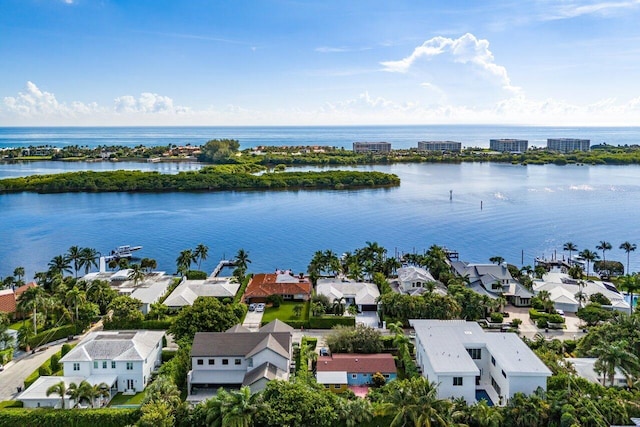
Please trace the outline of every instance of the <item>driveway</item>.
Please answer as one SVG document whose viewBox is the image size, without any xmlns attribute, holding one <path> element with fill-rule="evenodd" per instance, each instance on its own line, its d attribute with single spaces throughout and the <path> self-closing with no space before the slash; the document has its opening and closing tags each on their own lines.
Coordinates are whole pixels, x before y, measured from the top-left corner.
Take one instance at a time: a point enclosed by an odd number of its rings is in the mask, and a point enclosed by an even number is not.
<svg viewBox="0 0 640 427">
<path fill-rule="evenodd" d="M 243 322 L 243 326 L 253 331 L 257 331 L 260 327 L 260 326 L 264 312 L 251 311 L 247 313 Z"/>
<path fill-rule="evenodd" d="M 525 336 L 530 339 L 539 333 L 549 338 L 555 338 L 563 340 L 568 339 L 575 339 L 584 335 L 582 331 L 582 321 L 578 319 L 575 313 L 567 313 L 565 316 L 565 329 L 561 330 L 550 330 L 547 332 L 543 329 L 538 329 L 534 321 L 529 318 L 529 307 L 516 307 L 508 304 L 503 310 L 509 313 L 509 317 L 504 319 L 506 323 L 516 318 L 522 319 L 522 323 L 519 328 L 521 336 Z"/>
</svg>

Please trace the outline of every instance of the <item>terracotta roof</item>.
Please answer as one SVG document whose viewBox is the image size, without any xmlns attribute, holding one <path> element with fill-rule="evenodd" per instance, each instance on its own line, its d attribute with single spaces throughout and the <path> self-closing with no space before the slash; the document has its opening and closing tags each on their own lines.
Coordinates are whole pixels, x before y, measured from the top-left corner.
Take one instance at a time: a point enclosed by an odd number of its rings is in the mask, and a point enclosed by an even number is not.
<svg viewBox="0 0 640 427">
<path fill-rule="evenodd" d="M 0 312 L 11 313 L 15 313 L 16 309 L 16 298 L 14 292 L 10 288 L 5 290 L 0 290 Z"/>
<path fill-rule="evenodd" d="M 310 295 L 312 287 L 310 281 L 306 278 L 301 278 L 287 274 L 279 273 L 273 273 L 269 274 L 261 273 L 253 276 L 247 287 L 244 298 L 265 297 L 276 294 L 283 295 L 292 295 L 301 294 Z"/>
<path fill-rule="evenodd" d="M 396 367 L 392 354 L 381 353 L 379 354 L 334 354 L 331 356 L 319 356 L 317 364 L 317 372 L 336 372 L 359 373 L 396 373 Z"/>
<path fill-rule="evenodd" d="M 34 287 L 38 286 L 37 285 L 35 282 L 31 282 L 19 287 L 15 290 L 16 299 L 18 299 L 22 293 L 26 291 L 28 289 Z"/>
</svg>

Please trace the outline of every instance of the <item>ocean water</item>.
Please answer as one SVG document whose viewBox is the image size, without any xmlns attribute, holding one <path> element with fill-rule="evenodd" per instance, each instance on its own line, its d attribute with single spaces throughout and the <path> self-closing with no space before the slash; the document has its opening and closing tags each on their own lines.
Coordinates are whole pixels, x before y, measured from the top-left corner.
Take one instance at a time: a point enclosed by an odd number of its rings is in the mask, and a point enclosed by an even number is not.
<svg viewBox="0 0 640 427">
<path fill-rule="evenodd" d="M 398 188 L 337 191 L 308 191 L 130 194 L 125 193 L 40 195 L 28 193 L 0 195 L 0 276 L 9 275 L 16 266 L 25 266 L 28 279 L 37 271 L 45 270 L 49 261 L 73 245 L 94 247 L 103 253 L 123 244 L 144 245 L 139 256 L 157 258 L 159 269 L 172 273 L 176 270 L 175 261 L 180 251 L 204 243 L 210 247 L 210 255 L 201 268 L 211 271 L 220 258 L 229 258 L 241 247 L 249 252 L 252 272 L 269 272 L 277 268 L 290 268 L 297 272 L 304 272 L 315 250 L 331 249 L 339 254 L 363 246 L 368 241 L 376 241 L 387 248 L 390 254 L 423 251 L 435 243 L 459 251 L 463 261 L 483 262 L 497 255 L 516 265 L 531 265 L 536 256 L 562 255 L 562 244 L 569 241 L 592 251 L 601 239 L 611 242 L 614 249 L 606 254 L 607 259 L 617 259 L 626 264 L 626 254 L 617 248 L 625 240 L 640 244 L 640 166 L 577 166 L 533 165 L 523 166 L 483 163 L 458 164 L 410 164 L 363 166 L 357 170 L 375 170 L 397 174 L 403 182 Z M 49 163 L 29 166 L 31 172 L 55 169 L 103 169 L 103 163 Z M 125 163 L 116 167 L 152 169 L 196 166 Z M 0 165 L 0 176 L 21 175 L 20 165 Z M 631 253 L 631 271 L 640 270 L 640 253 Z"/>
<path fill-rule="evenodd" d="M 55 146 L 76 145 L 93 147 L 103 145 L 135 146 L 139 145 L 162 146 L 171 144 L 184 145 L 200 145 L 213 138 L 230 138 L 239 140 L 242 148 L 264 145 L 322 145 L 351 148 L 354 141 L 391 141 L 393 148 L 404 148 L 417 147 L 417 142 L 424 140 L 452 140 L 461 142 L 466 147 L 488 147 L 490 138 L 519 138 L 529 140 L 529 146 L 546 146 L 546 138 L 570 137 L 590 139 L 592 144 L 607 143 L 613 145 L 640 144 L 640 127 L 597 128 L 579 127 L 542 127 L 479 125 L 424 125 L 420 126 L 345 126 L 323 127 L 100 127 L 48 127 L 0 128 L 0 148 L 9 147 L 49 145 Z"/>
</svg>

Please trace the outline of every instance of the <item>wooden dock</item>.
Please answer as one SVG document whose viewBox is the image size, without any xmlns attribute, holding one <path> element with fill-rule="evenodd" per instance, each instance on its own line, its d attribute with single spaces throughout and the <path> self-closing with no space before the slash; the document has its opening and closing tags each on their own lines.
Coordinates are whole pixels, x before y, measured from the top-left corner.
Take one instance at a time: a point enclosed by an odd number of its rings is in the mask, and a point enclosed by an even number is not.
<svg viewBox="0 0 640 427">
<path fill-rule="evenodd" d="M 213 272 L 212 271 L 211 277 L 217 277 L 220 273 L 223 268 L 228 267 L 233 267 L 236 265 L 234 260 L 221 260 L 216 267 Z"/>
</svg>

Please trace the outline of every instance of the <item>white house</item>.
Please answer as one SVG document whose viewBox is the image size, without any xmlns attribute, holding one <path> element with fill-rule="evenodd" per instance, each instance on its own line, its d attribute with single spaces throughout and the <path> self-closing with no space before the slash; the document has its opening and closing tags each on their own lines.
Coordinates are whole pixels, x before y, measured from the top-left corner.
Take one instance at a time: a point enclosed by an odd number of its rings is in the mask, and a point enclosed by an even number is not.
<svg viewBox="0 0 640 427">
<path fill-rule="evenodd" d="M 87 381 L 91 385 L 98 385 L 102 383 L 109 384 L 114 384 L 115 380 L 113 376 L 105 375 L 104 376 L 96 375 L 88 378 L 77 376 L 41 376 L 27 389 L 20 394 L 16 399 L 23 402 L 23 407 L 28 408 L 43 408 L 47 407 L 54 408 L 62 408 L 61 396 L 54 393 L 47 396 L 47 391 L 50 387 L 55 385 L 62 381 L 67 389 L 72 382 L 78 385 L 83 381 Z M 111 389 L 110 397 L 99 399 L 94 403 L 94 407 L 100 407 L 106 405 L 117 392 L 114 385 Z M 67 396 L 65 396 L 65 408 L 71 408 L 75 406 L 75 402 Z"/>
<path fill-rule="evenodd" d="M 248 385 L 253 393 L 263 389 L 268 381 L 274 379 L 288 380 L 292 357 L 292 328 L 279 320 L 275 320 L 261 328 L 256 332 L 252 332 L 239 324 L 224 332 L 200 332 L 195 335 L 191 351 L 192 368 L 187 377 L 189 395 L 187 400 L 194 402 L 206 399 L 216 392 L 219 387 L 234 388 Z"/>
<path fill-rule="evenodd" d="M 607 386 L 611 385 L 609 377 L 597 373 L 595 369 L 596 358 L 565 358 L 566 362 L 570 363 L 575 370 L 577 375 L 592 382 Z M 623 387 L 627 387 L 627 378 L 618 367 L 616 368 L 614 373 L 613 384 L 614 386 Z"/>
<path fill-rule="evenodd" d="M 108 383 L 110 387 L 113 383 L 119 392 L 138 392 L 144 390 L 154 370 L 160 366 L 161 362 L 162 340 L 164 336 L 164 331 L 142 331 L 104 331 L 94 332 L 90 334 L 60 360 L 63 366 L 64 375 L 68 376 L 88 378 L 94 376 L 109 376 L 116 382 Z"/>
<path fill-rule="evenodd" d="M 452 261 L 451 265 L 453 272 L 462 277 L 468 279 L 469 287 L 476 292 L 494 299 L 502 295 L 511 303 L 515 306 L 529 306 L 531 302 L 532 294 L 512 277 L 505 263 L 499 264 L 473 264 L 461 261 Z"/>
<path fill-rule="evenodd" d="M 366 311 L 377 311 L 377 300 L 380 295 L 378 288 L 375 284 L 371 283 L 359 282 L 352 281 L 345 279 L 319 279 L 316 288 L 316 293 L 324 295 L 328 297 L 330 302 L 343 298 L 347 306 L 354 304 L 357 306 L 359 312 Z"/>
<path fill-rule="evenodd" d="M 407 266 L 397 270 L 399 287 L 402 292 L 413 295 L 422 292 L 431 284 L 435 286 L 437 282 L 429 272 L 421 267 L 411 266 Z"/>
<path fill-rule="evenodd" d="M 489 397 L 495 405 L 505 405 L 516 392 L 531 394 L 539 387 L 546 390 L 547 377 L 551 376 L 551 372 L 516 334 L 486 332 L 475 322 L 469 322 L 462 320 L 417 320 L 413 319 L 408 322 L 416 331 L 416 356 L 418 365 L 427 379 L 438 384 L 438 398 L 464 398 L 468 405 L 480 399 Z"/>
<path fill-rule="evenodd" d="M 192 305 L 197 297 L 204 296 L 211 297 L 224 298 L 228 297 L 233 298 L 238 291 L 240 284 L 234 278 L 226 277 L 210 277 L 205 280 L 187 280 L 185 277 L 181 282 L 165 300 L 163 304 L 172 309 L 178 309 L 183 307 Z"/>
</svg>

